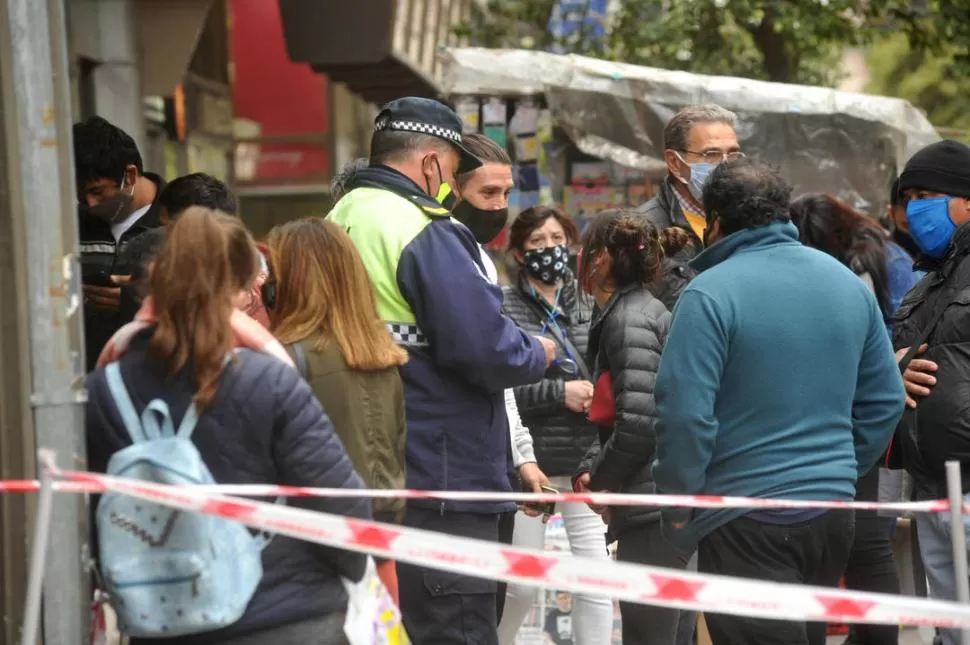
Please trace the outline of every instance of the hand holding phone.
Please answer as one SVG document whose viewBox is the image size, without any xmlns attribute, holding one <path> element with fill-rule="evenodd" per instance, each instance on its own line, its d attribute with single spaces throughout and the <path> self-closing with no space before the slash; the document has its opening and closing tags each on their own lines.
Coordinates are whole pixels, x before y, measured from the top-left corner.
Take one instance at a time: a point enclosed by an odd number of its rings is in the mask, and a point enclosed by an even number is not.
<svg viewBox="0 0 970 645">
<path fill-rule="evenodd" d="M 120 309 L 121 293 L 121 285 L 129 283 L 129 276 L 112 275 L 110 271 L 96 268 L 92 270 L 82 271 L 82 288 L 84 295 L 84 306 L 92 306 L 97 308 L 116 312 Z"/>
<path fill-rule="evenodd" d="M 549 516 L 555 514 L 556 502 L 550 502 L 542 503 L 540 502 L 531 502 L 523 504 L 524 508 L 532 511 L 538 515 L 544 515 Z M 543 493 L 558 494 L 558 490 L 549 486 L 543 485 L 541 488 Z"/>
<path fill-rule="evenodd" d="M 117 287 L 112 278 L 110 270 L 102 270 L 95 269 L 91 270 L 82 270 L 82 284 L 87 286 L 106 287 Z"/>
</svg>

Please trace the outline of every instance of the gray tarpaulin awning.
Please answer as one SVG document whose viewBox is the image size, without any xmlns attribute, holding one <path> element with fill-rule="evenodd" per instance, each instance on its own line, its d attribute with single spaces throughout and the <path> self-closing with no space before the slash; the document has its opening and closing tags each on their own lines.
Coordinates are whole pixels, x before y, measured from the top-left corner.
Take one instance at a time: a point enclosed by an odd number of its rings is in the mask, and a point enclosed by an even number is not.
<svg viewBox="0 0 970 645">
<path fill-rule="evenodd" d="M 777 163 L 796 188 L 796 193 L 819 191 L 836 193 L 858 207 L 876 211 L 887 201 L 889 184 L 913 152 L 940 138 L 923 113 L 905 100 L 838 91 L 832 89 L 681 72 L 536 51 L 464 48 L 443 50 L 443 90 L 448 96 L 473 95 L 516 97 L 542 95 L 558 125 L 582 152 L 630 167 L 653 171 L 662 166 L 662 129 L 676 111 L 689 104 L 716 103 L 737 113 L 739 120 L 738 134 L 745 152 Z"/>
</svg>

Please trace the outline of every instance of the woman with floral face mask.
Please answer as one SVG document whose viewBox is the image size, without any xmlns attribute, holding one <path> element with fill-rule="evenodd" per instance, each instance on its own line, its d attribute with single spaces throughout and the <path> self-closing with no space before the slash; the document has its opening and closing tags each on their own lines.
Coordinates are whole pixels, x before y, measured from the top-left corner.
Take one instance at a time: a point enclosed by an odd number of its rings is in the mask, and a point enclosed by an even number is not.
<svg viewBox="0 0 970 645">
<path fill-rule="evenodd" d="M 596 436 L 596 428 L 585 419 L 594 391 L 585 362 L 590 311 L 587 302 L 578 298 L 574 277 L 568 266 L 569 247 L 578 241 L 578 232 L 573 221 L 555 208 L 535 207 L 522 211 L 509 228 L 509 249 L 520 267 L 517 279 L 504 290 L 505 312 L 527 332 L 548 338 L 556 343 L 558 357 L 540 382 L 514 388 L 520 416 L 532 433 L 536 459 L 540 469 L 548 475 L 554 489 L 570 490 L 570 477 Z M 603 522 L 585 504 L 558 504 L 573 554 L 589 558 L 607 559 Z M 612 627 L 612 604 L 608 598 L 576 595 L 572 615 L 574 639 L 577 645 L 609 644 Z M 510 584 L 499 630 L 500 644 L 512 643 L 535 598 L 535 590 Z M 516 516 L 513 542 L 517 545 L 542 549 L 546 529 L 540 519 Z"/>
</svg>

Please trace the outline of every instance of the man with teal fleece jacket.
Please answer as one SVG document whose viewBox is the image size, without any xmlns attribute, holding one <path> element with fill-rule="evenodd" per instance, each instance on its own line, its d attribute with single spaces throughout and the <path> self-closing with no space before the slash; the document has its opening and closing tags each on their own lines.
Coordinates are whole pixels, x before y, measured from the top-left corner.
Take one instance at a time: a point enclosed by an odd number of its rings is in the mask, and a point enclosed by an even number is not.
<svg viewBox="0 0 970 645">
<path fill-rule="evenodd" d="M 718 495 L 810 500 L 853 500 L 856 478 L 873 467 L 886 447 L 904 408 L 904 388 L 876 300 L 865 284 L 835 258 L 799 244 L 797 228 L 788 221 L 789 185 L 772 169 L 746 158 L 718 166 L 704 191 L 709 247 L 691 263 L 701 272 L 678 300 L 657 378 L 657 459 L 652 469 L 658 493 Z M 748 509 L 698 510 L 677 508 L 663 511 L 665 536 L 686 552 L 697 548 L 700 571 L 773 581 L 836 586 L 845 566 L 853 537 L 853 514 L 840 511 L 808 510 L 753 511 Z M 739 643 L 824 643 L 824 626 L 712 615 L 707 622 L 716 645 Z"/>
</svg>

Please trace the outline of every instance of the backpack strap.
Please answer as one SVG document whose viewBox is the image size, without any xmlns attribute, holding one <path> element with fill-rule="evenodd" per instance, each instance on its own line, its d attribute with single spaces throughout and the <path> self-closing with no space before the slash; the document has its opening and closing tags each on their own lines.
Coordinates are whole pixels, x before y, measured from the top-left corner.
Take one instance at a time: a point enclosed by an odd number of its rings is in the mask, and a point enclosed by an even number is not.
<svg viewBox="0 0 970 645">
<path fill-rule="evenodd" d="M 192 403 L 187 409 L 181 421 L 176 433 L 177 438 L 190 439 L 198 420 L 198 412 L 197 405 Z"/>
<path fill-rule="evenodd" d="M 161 399 L 156 399 L 149 403 L 140 418 L 133 404 L 120 372 L 119 362 L 112 362 L 104 369 L 108 386 L 115 403 L 133 443 L 140 443 L 165 437 L 175 436 L 189 440 L 198 422 L 198 409 L 194 403 L 189 406 L 176 432 L 174 428 L 168 404 Z M 272 541 L 275 535 L 268 532 L 261 532 L 253 538 L 258 548 L 265 549 Z M 287 498 L 282 496 L 276 499 L 276 505 L 286 505 Z M 225 361 L 226 366 L 230 363 L 234 354 L 227 353 Z"/>
<path fill-rule="evenodd" d="M 120 371 L 120 366 L 118 362 L 112 362 L 105 368 L 105 375 L 109 390 L 128 433 L 133 443 L 140 443 L 158 438 L 158 436 L 148 436 L 134 407 Z M 155 427 L 157 432 L 157 424 Z"/>
<path fill-rule="evenodd" d="M 155 399 L 148 404 L 139 417 L 122 378 L 118 361 L 106 366 L 105 373 L 108 386 L 123 422 L 134 444 L 175 436 L 186 439 L 190 439 L 198 420 L 198 412 L 195 404 L 190 404 L 176 432 L 168 405 L 163 399 Z"/>
<path fill-rule="evenodd" d="M 141 417 L 141 426 L 146 436 L 154 439 L 174 436 L 174 429 L 170 411 L 168 404 L 163 399 L 153 399 L 146 407 L 143 411 Z"/>
</svg>

